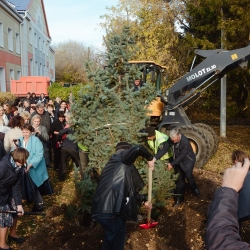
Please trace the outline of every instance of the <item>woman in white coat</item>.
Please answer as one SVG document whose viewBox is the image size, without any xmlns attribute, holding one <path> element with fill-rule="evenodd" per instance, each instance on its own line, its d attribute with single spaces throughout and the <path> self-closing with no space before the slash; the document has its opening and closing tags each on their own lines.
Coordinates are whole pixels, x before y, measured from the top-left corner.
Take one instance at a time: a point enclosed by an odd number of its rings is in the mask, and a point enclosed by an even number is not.
<svg viewBox="0 0 250 250">
<path fill-rule="evenodd" d="M 4 127 L 8 125 L 9 121 L 6 115 L 2 106 L 0 106 L 0 132 L 4 131 Z"/>
</svg>

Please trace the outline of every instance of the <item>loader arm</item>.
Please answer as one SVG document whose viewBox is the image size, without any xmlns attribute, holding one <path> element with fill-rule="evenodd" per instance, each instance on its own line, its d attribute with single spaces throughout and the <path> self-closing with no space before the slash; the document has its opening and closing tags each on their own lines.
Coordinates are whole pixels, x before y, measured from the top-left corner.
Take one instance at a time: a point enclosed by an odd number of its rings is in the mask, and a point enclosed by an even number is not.
<svg viewBox="0 0 250 250">
<path fill-rule="evenodd" d="M 196 54 L 201 56 L 206 57 L 202 62 L 185 75 L 168 89 L 163 97 L 162 95 L 162 100 L 166 105 L 165 109 L 170 110 L 175 109 L 187 101 L 191 98 L 196 94 L 196 90 L 204 84 L 209 81 L 214 81 L 222 77 L 229 71 L 239 66 L 245 69 L 247 65 L 247 62 L 250 58 L 250 44 L 249 46 L 239 49 L 229 51 L 225 50 L 197 50 Z"/>
</svg>

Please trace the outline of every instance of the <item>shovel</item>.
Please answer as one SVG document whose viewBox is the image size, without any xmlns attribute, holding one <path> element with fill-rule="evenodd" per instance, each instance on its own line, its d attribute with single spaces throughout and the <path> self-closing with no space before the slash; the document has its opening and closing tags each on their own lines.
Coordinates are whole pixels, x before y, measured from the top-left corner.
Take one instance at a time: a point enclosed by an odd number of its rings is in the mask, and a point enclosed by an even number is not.
<svg viewBox="0 0 250 250">
<path fill-rule="evenodd" d="M 42 216 L 46 216 L 46 213 L 34 212 L 24 212 L 24 215 L 29 215 Z M 0 213 L 7 213 L 16 214 L 21 213 L 20 211 L 12 210 L 0 210 Z"/>
<path fill-rule="evenodd" d="M 150 168 L 148 168 L 148 202 L 151 203 L 152 197 L 152 169 Z M 151 210 L 148 211 L 147 220 L 147 224 L 140 224 L 140 228 L 145 229 L 149 229 L 154 227 L 159 223 L 157 222 L 152 222 L 151 219 Z"/>
</svg>

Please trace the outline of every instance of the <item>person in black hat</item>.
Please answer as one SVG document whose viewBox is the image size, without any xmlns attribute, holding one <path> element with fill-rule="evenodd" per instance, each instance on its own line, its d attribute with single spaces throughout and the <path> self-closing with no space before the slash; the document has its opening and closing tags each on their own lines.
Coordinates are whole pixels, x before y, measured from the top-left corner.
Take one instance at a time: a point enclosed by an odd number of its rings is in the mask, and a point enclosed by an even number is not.
<svg viewBox="0 0 250 250">
<path fill-rule="evenodd" d="M 105 232 L 103 243 L 103 250 L 124 250 L 126 224 L 126 220 L 130 220 L 137 221 L 137 215 L 138 205 L 142 205 L 144 203 L 145 207 L 150 210 L 153 206 L 146 201 L 145 195 L 139 194 L 139 191 L 143 189 L 144 183 L 137 169 L 133 164 L 140 155 L 148 161 L 152 161 L 153 157 L 144 147 L 139 145 L 133 146 L 126 142 L 119 142 L 116 146 L 116 153 L 112 155 L 110 159 L 102 171 L 98 185 L 95 193 L 93 199 L 91 212 L 94 220 L 101 224 Z"/>
</svg>

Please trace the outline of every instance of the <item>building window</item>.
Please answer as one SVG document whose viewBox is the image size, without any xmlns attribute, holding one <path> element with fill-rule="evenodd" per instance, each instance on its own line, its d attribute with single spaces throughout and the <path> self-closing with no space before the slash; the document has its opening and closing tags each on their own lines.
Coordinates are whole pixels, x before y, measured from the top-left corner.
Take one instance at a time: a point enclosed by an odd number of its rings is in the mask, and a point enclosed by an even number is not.
<svg viewBox="0 0 250 250">
<path fill-rule="evenodd" d="M 33 73 L 33 59 L 30 59 L 30 74 L 32 77 Z"/>
<path fill-rule="evenodd" d="M 20 37 L 18 33 L 16 33 L 16 53 L 19 54 L 20 54 Z"/>
<path fill-rule="evenodd" d="M 12 69 L 10 69 L 10 78 L 13 79 L 14 79 L 14 70 Z"/>
<path fill-rule="evenodd" d="M 39 36 L 39 42 L 38 47 L 39 45 L 39 49 L 41 52 L 41 38 Z"/>
<path fill-rule="evenodd" d="M 34 40 L 35 48 L 37 48 L 37 35 L 38 34 L 34 33 Z"/>
<path fill-rule="evenodd" d="M 39 76 L 42 76 L 42 64 L 40 62 L 39 69 Z"/>
<path fill-rule="evenodd" d="M 45 55 L 45 50 L 46 50 L 45 46 L 45 42 L 43 40 L 42 50 Z"/>
<path fill-rule="evenodd" d="M 32 29 L 33 28 L 29 27 L 29 42 L 31 46 L 32 44 Z"/>
<path fill-rule="evenodd" d="M 8 49 L 11 51 L 13 51 L 13 33 L 11 28 L 8 28 Z"/>
<path fill-rule="evenodd" d="M 36 60 L 35 65 L 35 71 L 37 77 L 38 75 L 38 64 Z"/>
<path fill-rule="evenodd" d="M 0 21 L 0 47 L 4 47 L 4 36 L 3 29 L 3 25 Z"/>
<path fill-rule="evenodd" d="M 17 80 L 20 80 L 21 75 L 21 71 L 17 71 Z"/>
<path fill-rule="evenodd" d="M 3 92 L 7 91 L 6 90 L 6 85 L 5 72 L 5 68 L 1 67 L 0 68 L 0 90 Z"/>
</svg>

